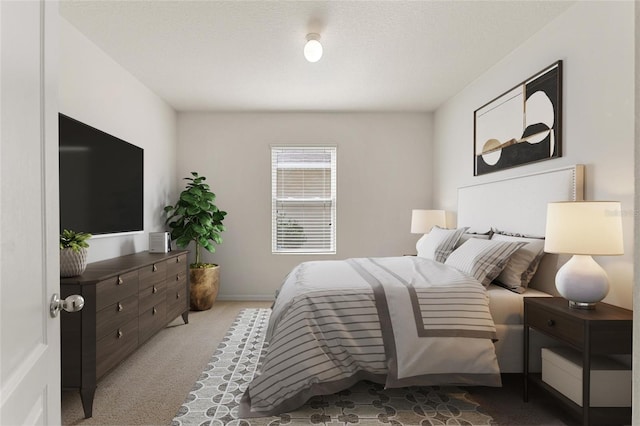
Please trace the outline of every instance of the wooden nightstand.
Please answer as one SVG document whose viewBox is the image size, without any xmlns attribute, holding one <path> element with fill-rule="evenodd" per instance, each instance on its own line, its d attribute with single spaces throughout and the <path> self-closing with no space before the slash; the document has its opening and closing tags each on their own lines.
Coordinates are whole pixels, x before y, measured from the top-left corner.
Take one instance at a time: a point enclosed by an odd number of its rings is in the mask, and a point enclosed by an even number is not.
<svg viewBox="0 0 640 426">
<path fill-rule="evenodd" d="M 579 310 L 569 308 L 567 300 L 559 297 L 549 298 L 524 297 L 524 363 L 523 367 L 524 377 L 523 400 L 528 401 L 528 386 L 530 381 L 541 386 L 563 402 L 577 413 L 582 415 L 583 425 L 598 424 L 631 424 L 631 407 L 616 408 L 610 407 L 589 407 L 590 398 L 591 358 L 593 354 L 632 354 L 632 311 L 604 303 L 598 303 L 595 310 Z M 540 374 L 529 374 L 529 333 L 530 327 L 582 352 L 582 407 L 572 401 L 542 381 Z"/>
</svg>

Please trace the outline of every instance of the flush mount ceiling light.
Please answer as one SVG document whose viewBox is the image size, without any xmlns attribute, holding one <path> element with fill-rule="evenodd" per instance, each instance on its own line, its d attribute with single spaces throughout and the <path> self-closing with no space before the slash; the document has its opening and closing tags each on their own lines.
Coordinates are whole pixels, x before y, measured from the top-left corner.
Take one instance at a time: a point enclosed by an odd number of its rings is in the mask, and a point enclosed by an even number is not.
<svg viewBox="0 0 640 426">
<path fill-rule="evenodd" d="M 323 53 L 323 49 L 321 44 L 319 40 L 320 39 L 320 35 L 316 33 L 310 33 L 306 35 L 307 42 L 304 48 L 304 55 L 307 61 L 312 63 L 317 62 L 321 58 Z"/>
</svg>

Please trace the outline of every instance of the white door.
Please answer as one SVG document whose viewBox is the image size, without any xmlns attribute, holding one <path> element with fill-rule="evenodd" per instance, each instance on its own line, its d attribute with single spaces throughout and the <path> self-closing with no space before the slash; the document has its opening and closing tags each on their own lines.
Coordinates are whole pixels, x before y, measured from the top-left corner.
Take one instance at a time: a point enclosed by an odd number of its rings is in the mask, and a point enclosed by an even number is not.
<svg viewBox="0 0 640 426">
<path fill-rule="evenodd" d="M 60 424 L 60 320 L 49 315 L 50 297 L 59 290 L 58 207 L 57 81 L 58 6 L 56 2 L 34 0 L 10 1 L 0 0 L 0 262 L 0 425 Z"/>
</svg>

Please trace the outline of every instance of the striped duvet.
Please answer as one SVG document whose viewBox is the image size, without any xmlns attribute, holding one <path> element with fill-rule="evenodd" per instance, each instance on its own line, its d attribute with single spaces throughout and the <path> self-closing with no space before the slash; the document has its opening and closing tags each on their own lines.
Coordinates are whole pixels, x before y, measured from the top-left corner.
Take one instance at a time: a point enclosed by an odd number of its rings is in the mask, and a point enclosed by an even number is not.
<svg viewBox="0 0 640 426">
<path fill-rule="evenodd" d="M 268 350 L 259 370 L 242 397 L 239 415 L 243 417 L 269 416 L 292 410 L 300 406 L 313 395 L 334 393 L 365 379 L 396 387 L 415 385 L 476 385 L 501 386 L 500 377 L 493 342 L 496 336 L 485 289 L 478 281 L 446 265 L 418 257 L 405 257 L 349 259 L 345 261 L 314 261 L 300 264 L 289 274 L 280 291 L 273 309 L 267 334 Z"/>
</svg>

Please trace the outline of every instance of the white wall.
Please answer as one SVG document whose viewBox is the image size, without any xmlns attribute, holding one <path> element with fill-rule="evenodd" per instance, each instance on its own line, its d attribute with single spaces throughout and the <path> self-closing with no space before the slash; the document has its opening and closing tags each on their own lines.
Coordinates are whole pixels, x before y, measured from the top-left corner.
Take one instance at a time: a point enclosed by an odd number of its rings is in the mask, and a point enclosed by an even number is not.
<svg viewBox="0 0 640 426">
<path fill-rule="evenodd" d="M 436 111 L 434 118 L 434 173 L 433 202 L 435 207 L 456 210 L 456 187 L 578 163 L 586 165 L 586 200 L 618 200 L 622 202 L 625 243 L 625 255 L 620 257 L 599 257 L 595 259 L 607 270 L 612 283 L 611 291 L 604 301 L 631 309 L 633 267 L 634 121 L 634 2 L 578 2 Z M 564 75 L 563 82 L 563 157 L 552 160 L 473 178 L 473 111 L 487 102 L 559 59 L 563 60 Z"/>
<path fill-rule="evenodd" d="M 164 231 L 163 207 L 176 196 L 176 166 L 177 116 L 173 109 L 90 41 L 64 18 L 60 18 L 60 49 L 59 102 L 60 112 L 144 149 L 144 232 L 134 235 L 91 238 L 88 261 L 92 262 L 148 249 L 148 232 Z M 112 172 L 117 173 L 118 168 L 115 164 Z"/>
<path fill-rule="evenodd" d="M 221 298 L 271 298 L 287 273 L 298 263 L 306 260 L 371 256 L 392 256 L 415 252 L 415 242 L 419 236 L 409 234 L 411 208 L 430 208 L 432 115 L 418 113 L 180 113 L 178 121 L 178 174 L 181 179 L 194 170 L 207 177 L 212 189 L 217 194 L 217 207 L 228 212 L 224 241 L 213 256 L 206 252 L 205 260 L 221 264 Z M 272 255 L 271 250 L 271 219 L 270 144 L 337 144 L 337 255 L 331 256 Z M 179 190 L 185 186 L 181 181 Z"/>
</svg>

